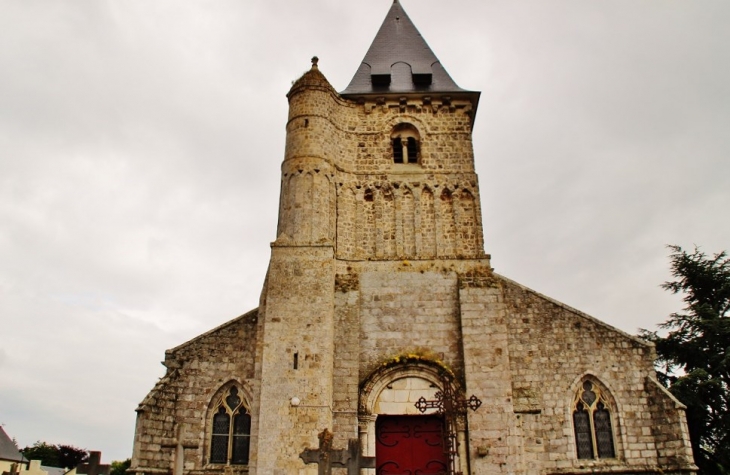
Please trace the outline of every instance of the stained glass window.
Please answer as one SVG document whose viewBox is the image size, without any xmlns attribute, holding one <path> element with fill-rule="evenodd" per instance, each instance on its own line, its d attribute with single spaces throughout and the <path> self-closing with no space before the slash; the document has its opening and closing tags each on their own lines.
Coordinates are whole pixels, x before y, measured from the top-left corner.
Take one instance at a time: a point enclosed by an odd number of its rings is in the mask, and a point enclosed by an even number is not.
<svg viewBox="0 0 730 475">
<path fill-rule="evenodd" d="M 613 437 L 611 425 L 610 413 L 605 407 L 603 403 L 599 402 L 593 415 L 596 438 L 597 451 L 599 458 L 614 458 L 615 454 L 613 442 Z"/>
<path fill-rule="evenodd" d="M 213 418 L 211 449 L 210 459 L 211 463 L 226 463 L 229 442 L 230 422 L 230 418 L 225 408 L 221 406 Z"/>
<path fill-rule="evenodd" d="M 601 389 L 591 381 L 584 381 L 574 403 L 573 422 L 574 426 L 577 456 L 580 459 L 609 458 L 615 458 L 615 452 L 610 410 Z"/>
<path fill-rule="evenodd" d="M 586 412 L 584 405 L 579 402 L 576 410 L 573 415 L 576 439 L 577 453 L 579 459 L 593 459 L 593 447 L 590 423 L 588 412 Z"/>
<path fill-rule="evenodd" d="M 248 465 L 251 418 L 239 395 L 239 389 L 234 386 L 229 390 L 227 395 L 219 402 L 217 411 L 213 417 L 211 434 L 210 455 L 210 463 L 241 465 Z"/>
<path fill-rule="evenodd" d="M 239 412 L 234 418 L 232 448 L 232 464 L 248 464 L 250 433 L 251 419 L 249 414 Z"/>
</svg>

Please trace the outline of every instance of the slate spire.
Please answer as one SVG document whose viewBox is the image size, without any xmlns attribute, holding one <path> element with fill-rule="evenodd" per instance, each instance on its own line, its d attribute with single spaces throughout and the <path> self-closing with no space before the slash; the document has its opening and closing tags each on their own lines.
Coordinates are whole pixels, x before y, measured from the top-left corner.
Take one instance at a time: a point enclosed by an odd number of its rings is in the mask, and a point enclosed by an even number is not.
<svg viewBox="0 0 730 475">
<path fill-rule="evenodd" d="M 350 95 L 398 93 L 441 92 L 465 92 L 451 78 L 408 16 L 399 1 L 395 0 L 355 75 L 348 86 L 341 94 L 345 96 Z"/>
</svg>

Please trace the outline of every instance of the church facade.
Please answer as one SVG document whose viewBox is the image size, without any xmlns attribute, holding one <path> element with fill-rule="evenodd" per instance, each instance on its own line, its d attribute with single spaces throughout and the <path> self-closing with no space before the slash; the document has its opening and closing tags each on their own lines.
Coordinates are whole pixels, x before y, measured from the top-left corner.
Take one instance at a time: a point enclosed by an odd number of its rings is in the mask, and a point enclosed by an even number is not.
<svg viewBox="0 0 730 475">
<path fill-rule="evenodd" d="M 495 273 L 484 250 L 478 178 L 475 173 L 471 134 L 480 94 L 457 87 L 396 0 L 348 88 L 338 94 L 319 70 L 317 63 L 291 86 L 285 155 L 282 167 L 278 229 L 259 307 L 165 353 L 166 373 L 139 406 L 131 471 L 139 475 L 259 474 L 580 474 L 584 473 L 687 474 L 695 472 L 683 406 L 657 382 L 652 345 Z"/>
</svg>

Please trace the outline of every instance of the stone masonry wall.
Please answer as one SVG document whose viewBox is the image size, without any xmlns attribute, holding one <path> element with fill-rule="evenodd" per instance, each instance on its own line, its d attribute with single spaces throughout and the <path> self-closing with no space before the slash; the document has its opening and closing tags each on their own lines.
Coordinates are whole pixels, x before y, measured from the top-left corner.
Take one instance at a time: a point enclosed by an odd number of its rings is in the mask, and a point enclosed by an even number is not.
<svg viewBox="0 0 730 475">
<path fill-rule="evenodd" d="M 360 291 L 359 276 L 351 272 L 351 268 L 344 273 L 336 275 L 335 288 L 335 337 L 334 380 L 333 409 L 334 413 L 333 430 L 335 436 L 334 446 L 340 448 L 347 447 L 348 439 L 358 438 L 358 405 L 359 383 L 358 375 L 360 355 Z"/>
<path fill-rule="evenodd" d="M 282 167 L 281 190 L 277 239 L 279 245 L 314 245 L 334 243 L 335 215 L 334 157 L 339 143 L 337 127 L 329 115 L 336 104 L 332 97 L 337 94 L 318 70 L 314 67 L 294 84 L 288 95 L 290 106 L 285 155 Z"/>
<path fill-rule="evenodd" d="M 658 463 L 667 467 L 688 467 L 694 463 L 689 432 L 684 414 L 685 406 L 679 402 L 676 398 L 653 377 L 648 377 L 645 382 L 653 418 L 652 430 L 657 448 Z"/>
<path fill-rule="evenodd" d="M 472 103 L 437 97 L 398 101 L 382 98 L 359 104 L 340 97 L 317 69 L 313 68 L 295 83 L 289 94 L 290 106 L 285 161 L 282 171 L 282 188 L 278 237 L 299 242 L 321 242 L 336 235 L 337 257 L 345 259 L 415 259 L 483 257 L 483 241 L 478 182 L 474 170 L 471 136 Z M 418 129 L 421 138 L 418 164 L 395 164 L 390 134 L 397 125 L 407 123 Z M 317 179 L 330 181 L 336 185 L 336 215 L 331 211 L 334 205 L 333 188 L 315 185 Z M 333 226 L 327 230 L 324 222 Z"/>
<path fill-rule="evenodd" d="M 397 102 L 384 100 L 382 105 L 363 104 L 353 111 L 343 108 L 349 115 L 358 118 L 357 125 L 349 127 L 347 133 L 350 137 L 342 142 L 343 147 L 350 147 L 338 162 L 337 188 L 338 192 L 337 250 L 339 259 L 394 259 L 470 258 L 483 256 L 483 242 L 477 177 L 474 172 L 471 132 L 470 103 L 461 101 L 458 107 L 438 107 L 424 102 L 412 101 L 404 106 Z M 419 164 L 396 164 L 393 160 L 391 133 L 398 124 L 408 123 L 418 129 L 421 138 Z"/>
<path fill-rule="evenodd" d="M 139 406 L 133 459 L 131 471 L 139 473 L 173 473 L 176 450 L 179 442 L 183 447 L 185 473 L 222 473 L 223 467 L 206 466 L 208 440 L 210 436 L 210 423 L 209 406 L 214 396 L 225 384 L 234 381 L 243 389 L 245 402 L 250 405 L 251 389 L 254 384 L 254 352 L 256 341 L 257 310 L 253 310 L 192 340 L 166 352 L 165 361 L 167 372 Z"/>
<path fill-rule="evenodd" d="M 260 376 L 260 390 L 255 396 L 254 406 L 260 408 L 252 420 L 256 433 L 252 440 L 255 456 L 251 465 L 251 472 L 262 475 L 287 475 L 304 469 L 304 464 L 298 455 L 306 448 L 317 447 L 317 434 L 325 428 L 332 428 L 334 345 L 334 257 L 332 246 L 277 246 L 272 246 L 272 253 L 262 305 L 260 335 L 261 343 L 258 354 Z M 300 400 L 300 405 L 289 404 L 294 396 Z"/>
<path fill-rule="evenodd" d="M 464 373 L 458 313 L 459 309 L 457 290 L 458 275 L 474 267 L 488 267 L 488 260 L 475 261 L 437 261 L 356 262 L 338 261 L 335 285 L 335 363 L 334 408 L 335 446 L 345 447 L 348 439 L 358 437 L 358 425 L 358 392 L 365 380 L 395 358 L 410 354 L 415 354 L 441 362 L 453 370 L 460 379 Z"/>
<path fill-rule="evenodd" d="M 509 341 L 510 367 L 515 411 L 527 421 L 536 420 L 535 414 L 539 414 L 539 423 L 531 423 L 531 429 L 523 425 L 524 463 L 533 466 L 540 466 L 548 473 L 568 473 L 583 469 L 615 471 L 620 470 L 657 470 L 659 448 L 652 429 L 658 422 L 652 408 L 669 398 L 664 394 L 646 392 L 646 379 L 654 376 L 654 355 L 653 346 L 577 311 L 506 279 L 499 278 L 504 293 Z M 616 459 L 577 460 L 572 420 L 573 402 L 584 376 L 590 378 L 607 390 L 610 396 L 616 454 Z M 676 412 L 670 424 L 675 432 L 681 430 L 680 416 Z M 687 464 L 667 465 L 664 457 L 661 461 L 663 470 L 687 468 Z M 673 440 L 682 440 L 681 434 L 676 433 Z"/>
<path fill-rule="evenodd" d="M 422 174 L 402 175 L 386 175 L 386 179 L 362 176 L 354 177 L 340 172 L 338 176 L 337 229 L 337 250 L 339 258 L 379 260 L 397 259 L 476 258 L 484 256 L 482 249 L 480 211 L 475 198 L 478 194 L 475 178 L 469 176 L 443 175 L 426 176 Z"/>
<path fill-rule="evenodd" d="M 364 380 L 381 364 L 391 358 L 410 352 L 427 352 L 460 374 L 463 365 L 460 347 L 460 335 L 457 298 L 457 274 L 446 266 L 442 267 L 409 262 L 381 263 L 372 262 L 362 266 L 360 277 L 360 325 L 359 329 L 360 349 L 360 381 Z"/>
<path fill-rule="evenodd" d="M 468 413 L 469 445 L 472 474 L 526 474 L 519 463 L 520 441 L 513 407 L 511 382 L 510 351 L 507 332 L 507 310 L 502 293 L 489 272 L 482 271 L 462 274 L 459 284 L 459 302 L 461 326 L 463 335 L 464 367 L 467 394 L 475 394 L 483 402 L 478 411 Z"/>
</svg>

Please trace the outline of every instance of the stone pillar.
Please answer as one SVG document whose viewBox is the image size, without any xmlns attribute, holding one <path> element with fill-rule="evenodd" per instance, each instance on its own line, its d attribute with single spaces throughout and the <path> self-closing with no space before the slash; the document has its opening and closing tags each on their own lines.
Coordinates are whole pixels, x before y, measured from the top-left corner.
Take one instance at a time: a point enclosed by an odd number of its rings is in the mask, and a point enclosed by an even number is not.
<svg viewBox="0 0 730 475">
<path fill-rule="evenodd" d="M 366 456 L 374 457 L 376 456 L 375 447 L 375 429 L 376 415 L 360 415 L 358 424 L 359 432 L 359 437 L 362 454 Z M 375 468 L 365 468 L 360 471 L 361 475 L 375 475 Z"/>
</svg>

